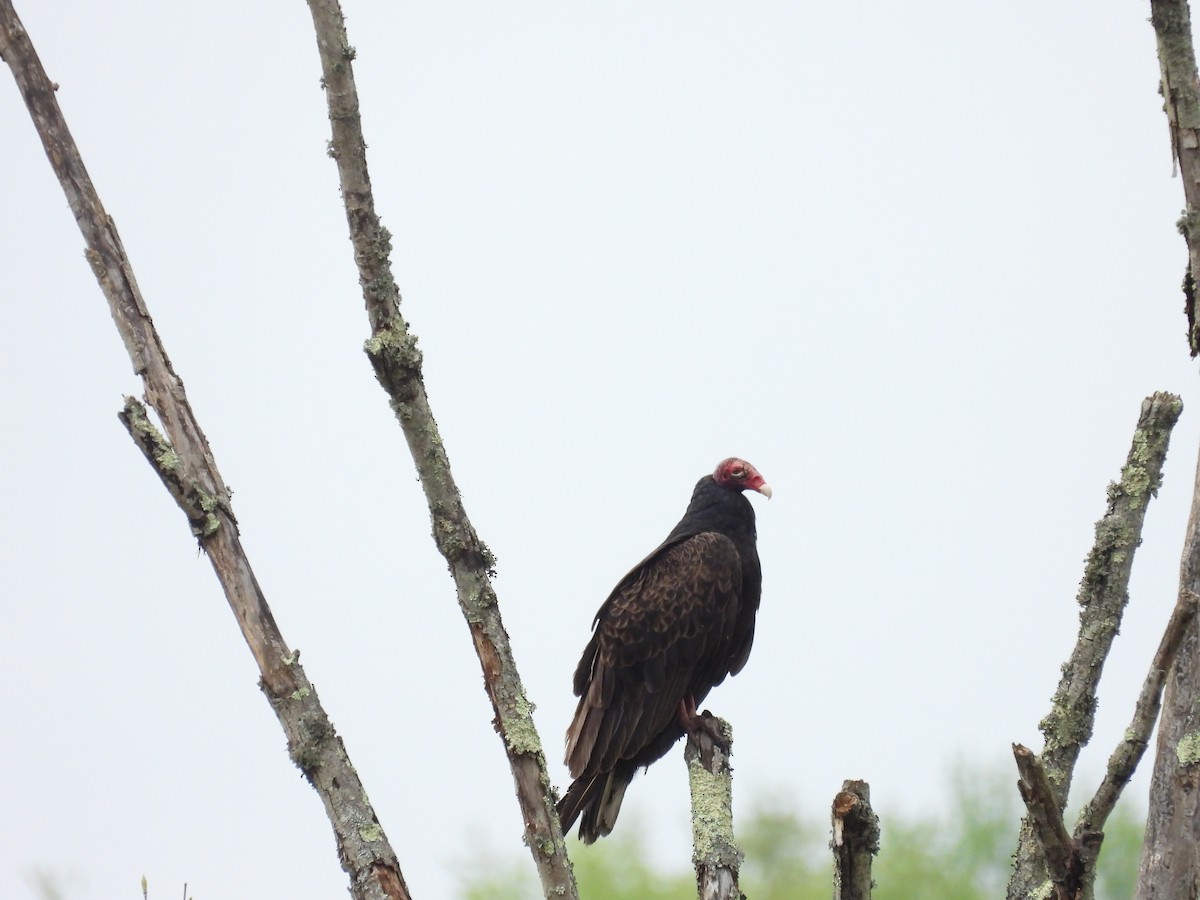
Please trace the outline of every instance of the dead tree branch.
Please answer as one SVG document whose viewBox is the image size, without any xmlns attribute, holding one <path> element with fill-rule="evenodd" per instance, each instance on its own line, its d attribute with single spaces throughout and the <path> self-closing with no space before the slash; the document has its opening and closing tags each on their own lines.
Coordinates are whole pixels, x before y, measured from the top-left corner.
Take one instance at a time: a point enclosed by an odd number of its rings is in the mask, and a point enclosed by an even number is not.
<svg viewBox="0 0 1200 900">
<path fill-rule="evenodd" d="M 1097 688 L 1103 667 L 1128 601 L 1128 583 L 1148 504 L 1160 485 L 1170 434 L 1183 408 L 1178 396 L 1159 392 L 1145 399 L 1120 481 L 1109 485 L 1107 513 L 1096 524 L 1094 545 L 1087 558 L 1077 600 L 1081 607 L 1078 637 L 1052 701 L 1052 709 L 1039 725 L 1046 741 L 1040 759 L 1060 817 L 1065 806 L 1076 760 L 1093 733 Z M 1026 816 L 1022 824 L 1014 871 L 1007 890 L 1010 900 L 1029 897 L 1046 881 L 1047 873 L 1031 817 Z"/>
<path fill-rule="evenodd" d="M 1200 843 L 1197 839 L 1196 822 L 1200 820 L 1200 721 L 1195 702 L 1200 693 L 1200 628 L 1193 612 L 1178 638 L 1179 646 L 1165 686 L 1151 786 L 1148 820 L 1135 897 L 1139 900 L 1164 900 L 1195 895 L 1200 864 Z M 1198 463 L 1180 570 L 1179 603 L 1193 604 L 1200 591 L 1200 467 Z"/>
<path fill-rule="evenodd" d="M 577 889 L 567 855 L 543 752 L 491 583 L 495 561 L 467 517 L 423 384 L 421 351 L 399 309 L 400 295 L 390 265 L 390 236 L 375 212 L 352 64 L 354 54 L 337 0 L 309 0 L 319 50 L 332 133 L 330 152 L 336 163 L 371 333 L 365 349 L 403 430 L 425 494 L 432 519 L 434 540 L 448 564 L 456 587 L 458 600 L 479 656 L 486 688 L 513 775 L 524 824 L 526 842 L 534 858 L 546 897 L 575 899 Z"/>
<path fill-rule="evenodd" d="M 218 471 L 214 456 L 187 400 L 182 382 L 174 371 L 142 297 L 113 220 L 108 216 L 92 183 L 55 98 L 54 89 L 10 0 L 0 0 L 0 55 L 10 67 L 86 243 L 86 257 L 104 293 L 136 373 L 143 379 L 145 398 L 164 426 L 165 436 L 150 421 L 145 405 L 129 397 L 119 417 L 189 520 L 191 529 L 210 561 L 261 672 L 261 684 L 287 736 L 291 756 L 322 799 L 335 833 L 341 864 L 350 877 L 352 895 L 361 900 L 407 900 L 409 895 L 398 863 L 343 746 L 293 652 L 284 641 L 242 547 L 227 488 Z"/>
<path fill-rule="evenodd" d="M 1151 21 L 1155 31 L 1161 75 L 1160 88 L 1169 125 L 1172 152 L 1182 176 L 1186 208 L 1177 226 L 1188 244 L 1189 266 L 1184 280 L 1185 308 L 1188 324 L 1188 345 L 1193 358 L 1200 352 L 1200 327 L 1195 286 L 1200 276 L 1200 86 L 1198 82 L 1188 0 L 1151 0 Z"/>
<path fill-rule="evenodd" d="M 1167 625 L 1136 703 L 1133 719 L 1109 759 L 1104 777 L 1095 795 L 1080 812 L 1074 831 L 1074 838 L 1080 850 L 1083 867 L 1083 898 L 1088 900 L 1092 897 L 1096 874 L 1095 865 L 1103 838 L 1103 829 L 1123 790 L 1131 778 L 1144 753 L 1158 716 L 1163 689 L 1170 669 L 1186 634 L 1196 616 L 1198 596 L 1185 591 L 1178 600 Z"/>
<path fill-rule="evenodd" d="M 1200 695 L 1200 627 L 1194 618 L 1185 630 L 1165 688 L 1150 793 L 1150 806 L 1135 896 L 1140 900 L 1154 900 L 1197 895 L 1200 866 L 1200 844 L 1195 825 L 1200 818 L 1200 723 L 1195 698 Z M 1188 245 L 1189 263 L 1184 285 L 1190 351 L 1194 358 L 1200 351 L 1200 317 L 1197 310 L 1196 284 L 1200 277 L 1200 87 L 1187 0 L 1151 0 L 1151 20 L 1155 33 L 1161 75 L 1160 88 L 1169 125 L 1172 150 L 1182 176 L 1186 206 L 1178 226 Z M 1199 464 L 1180 567 L 1180 599 L 1200 593 L 1200 468 Z"/>
<path fill-rule="evenodd" d="M 706 729 L 689 731 L 685 751 L 685 761 L 688 767 L 691 798 L 691 814 L 693 833 L 693 862 L 696 871 L 699 900 L 739 900 L 743 898 L 738 885 L 738 875 L 743 856 L 734 839 L 732 811 L 732 769 L 729 763 L 732 744 L 732 728 L 725 720 L 713 717 L 706 711 L 702 714 L 722 737 L 720 742 Z"/>
<path fill-rule="evenodd" d="M 1102 782 L 1093 798 L 1081 811 L 1075 830 L 1076 835 L 1086 831 L 1102 831 L 1125 786 L 1131 778 L 1145 750 L 1158 717 L 1162 694 L 1168 673 L 1186 633 L 1196 615 L 1199 596 L 1190 592 L 1182 592 L 1169 620 L 1135 705 L 1134 715 L 1121 741 L 1110 756 Z"/>
<path fill-rule="evenodd" d="M 866 781 L 846 780 L 833 802 L 831 812 L 832 830 L 831 847 L 834 857 L 833 900 L 870 900 L 873 888 L 872 869 L 873 857 L 878 853 L 880 841 L 880 826 L 878 817 L 871 807 L 869 785 Z"/>
<path fill-rule="evenodd" d="M 1082 879 L 1082 863 L 1073 839 L 1064 822 L 1061 808 L 1041 761 L 1024 745 L 1014 744 L 1012 748 L 1020 776 L 1018 788 L 1027 810 L 1027 819 L 1040 848 L 1057 900 L 1076 900 Z"/>
</svg>

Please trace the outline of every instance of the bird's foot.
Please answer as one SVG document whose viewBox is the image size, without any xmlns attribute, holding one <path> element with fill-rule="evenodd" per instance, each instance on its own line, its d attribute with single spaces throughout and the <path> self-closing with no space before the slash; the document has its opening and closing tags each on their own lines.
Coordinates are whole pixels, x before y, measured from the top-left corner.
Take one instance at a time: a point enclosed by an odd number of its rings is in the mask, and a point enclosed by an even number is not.
<svg viewBox="0 0 1200 900">
<path fill-rule="evenodd" d="M 719 719 L 706 710 L 701 713 L 697 712 L 694 697 L 689 695 L 680 701 L 678 709 L 678 715 L 679 721 L 690 739 L 699 741 L 706 737 L 723 750 L 727 755 L 730 751 L 731 743 L 722 730 Z"/>
</svg>

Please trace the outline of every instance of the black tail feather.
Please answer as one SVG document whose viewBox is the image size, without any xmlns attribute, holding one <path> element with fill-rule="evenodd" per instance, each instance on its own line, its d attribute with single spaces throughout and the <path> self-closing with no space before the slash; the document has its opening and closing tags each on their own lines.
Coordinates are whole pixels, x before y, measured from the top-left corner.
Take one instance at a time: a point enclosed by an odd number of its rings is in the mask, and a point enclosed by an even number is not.
<svg viewBox="0 0 1200 900">
<path fill-rule="evenodd" d="M 579 838 L 586 844 L 592 844 L 600 837 L 608 835 L 612 830 L 619 812 L 624 794 L 637 768 L 623 762 L 612 771 L 579 778 L 573 781 L 557 807 L 564 835 L 569 833 L 575 821 L 579 820 Z"/>
</svg>

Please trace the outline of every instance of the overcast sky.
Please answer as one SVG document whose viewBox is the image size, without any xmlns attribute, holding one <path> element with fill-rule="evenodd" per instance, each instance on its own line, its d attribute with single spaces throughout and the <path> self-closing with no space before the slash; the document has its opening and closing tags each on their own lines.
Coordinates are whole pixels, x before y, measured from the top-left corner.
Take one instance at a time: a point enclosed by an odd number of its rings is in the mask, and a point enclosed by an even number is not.
<svg viewBox="0 0 1200 900">
<path fill-rule="evenodd" d="M 1185 347 L 1180 284 L 1186 258 L 1147 3 L 1110 0 L 999 3 L 346 3 L 378 209 L 395 236 L 394 263 L 407 314 L 426 354 L 426 383 L 470 516 L 498 557 L 500 603 L 558 785 L 572 674 L 593 614 L 615 581 L 676 523 L 696 479 L 733 453 L 753 461 L 776 491 L 758 510 L 764 589 L 758 639 L 748 667 L 705 704 L 734 724 L 737 808 L 770 793 L 819 818 L 845 777 L 867 778 L 880 814 L 936 811 L 956 759 L 1008 766 L 1011 741 L 1041 746 L 1037 728 L 1073 640 L 1082 562 L 1146 394 L 1171 389 L 1186 402 L 1135 569 L 1131 606 L 1103 681 L 1097 737 L 1081 763 L 1089 791 L 1123 728 L 1172 603 L 1200 430 L 1200 391 Z M 285 637 L 302 658 L 367 787 L 416 898 L 447 898 L 474 848 L 520 857 L 520 817 L 471 646 L 398 428 L 360 346 L 368 334 L 337 187 L 311 23 L 303 3 L 21 2 L 17 3 L 229 485 L 247 549 Z M 69 211 L 8 72 L 0 91 L 0 455 L 8 479 L 0 524 L 5 801 L 0 806 L 0 897 L 31 898 L 33 872 L 55 872 L 73 900 L 136 897 L 143 872 L 157 900 L 189 890 L 197 898 L 343 897 L 346 884 L 320 802 L 293 766 L 234 620 L 181 515 L 116 420 L 124 393 L 140 393 Z M 679 867 L 687 864 L 687 788 L 678 751 L 630 787 L 620 824 L 640 818 Z"/>
</svg>

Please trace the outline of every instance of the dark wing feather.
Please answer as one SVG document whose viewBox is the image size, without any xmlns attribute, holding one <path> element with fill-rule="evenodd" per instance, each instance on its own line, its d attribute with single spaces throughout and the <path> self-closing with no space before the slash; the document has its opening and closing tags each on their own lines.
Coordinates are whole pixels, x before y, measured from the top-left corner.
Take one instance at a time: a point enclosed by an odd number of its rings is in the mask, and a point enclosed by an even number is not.
<svg viewBox="0 0 1200 900">
<path fill-rule="evenodd" d="M 708 531 L 660 548 L 621 580 L 596 617 L 595 630 L 575 673 L 575 691 L 581 698 L 567 736 L 567 763 L 574 779 L 607 771 L 623 760 L 644 766 L 661 756 L 681 733 L 676 719 L 679 700 L 689 694 L 702 696 L 728 674 L 742 587 L 742 566 L 736 546 L 727 536 Z"/>
</svg>

